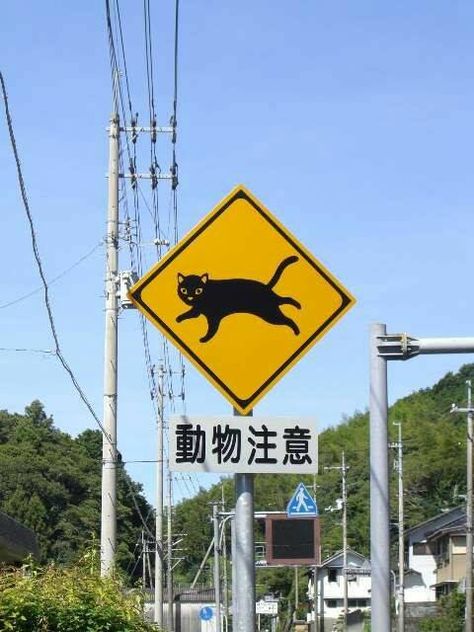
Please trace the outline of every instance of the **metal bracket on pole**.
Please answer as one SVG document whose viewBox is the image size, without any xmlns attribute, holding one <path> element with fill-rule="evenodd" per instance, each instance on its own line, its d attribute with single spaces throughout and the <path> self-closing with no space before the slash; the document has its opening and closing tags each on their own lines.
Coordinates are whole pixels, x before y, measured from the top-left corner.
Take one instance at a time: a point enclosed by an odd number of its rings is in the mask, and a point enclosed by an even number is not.
<svg viewBox="0 0 474 632">
<path fill-rule="evenodd" d="M 404 333 L 386 334 L 377 336 L 377 348 L 379 356 L 391 360 L 406 360 L 418 355 L 427 354 L 468 353 L 474 352 L 474 337 L 438 338 L 416 338 Z"/>
<path fill-rule="evenodd" d="M 128 294 L 129 290 L 138 279 L 136 272 L 132 271 L 124 271 L 119 274 L 119 279 L 117 297 L 118 295 L 122 309 L 135 309 L 135 307 L 131 300 L 129 299 Z"/>
</svg>

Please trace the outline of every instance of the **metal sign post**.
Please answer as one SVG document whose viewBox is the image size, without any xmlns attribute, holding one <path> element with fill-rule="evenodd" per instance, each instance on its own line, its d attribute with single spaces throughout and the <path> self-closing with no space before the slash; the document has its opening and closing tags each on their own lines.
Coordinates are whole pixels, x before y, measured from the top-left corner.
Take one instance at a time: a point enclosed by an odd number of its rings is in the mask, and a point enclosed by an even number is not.
<svg viewBox="0 0 474 632">
<path fill-rule="evenodd" d="M 372 583 L 371 604 L 372 629 L 378 632 L 391 632 L 390 603 L 390 561 L 389 538 L 389 487 L 388 464 L 388 437 L 387 360 L 406 360 L 421 354 L 474 353 L 474 337 L 456 338 L 415 338 L 405 334 L 386 334 L 386 324 L 376 323 L 371 326 L 370 337 L 370 520 Z"/>
<path fill-rule="evenodd" d="M 233 628 L 235 632 L 254 632 L 256 627 L 256 615 L 255 606 L 256 600 L 255 577 L 254 519 L 254 474 L 234 474 L 235 486 L 235 514 L 233 528 L 234 537 L 233 566 L 236 580 L 232 587 L 233 599 Z M 240 413 L 234 408 L 234 415 L 241 417 Z M 245 416 L 252 417 L 252 410 Z"/>
</svg>

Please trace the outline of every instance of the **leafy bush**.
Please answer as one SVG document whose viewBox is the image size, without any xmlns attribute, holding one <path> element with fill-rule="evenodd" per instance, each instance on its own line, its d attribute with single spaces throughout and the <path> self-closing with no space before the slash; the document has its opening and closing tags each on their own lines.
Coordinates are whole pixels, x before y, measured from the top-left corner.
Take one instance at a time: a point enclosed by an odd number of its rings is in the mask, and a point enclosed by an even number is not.
<svg viewBox="0 0 474 632">
<path fill-rule="evenodd" d="M 142 612 L 142 599 L 139 593 L 124 594 L 122 583 L 118 578 L 101 578 L 98 573 L 95 553 L 88 553 L 77 566 L 66 568 L 60 568 L 52 565 L 41 569 L 29 564 L 21 569 L 5 570 L 0 573 L 0 630 L 18 632 L 149 632 L 157 629 L 144 622 Z"/>
<path fill-rule="evenodd" d="M 423 632 L 463 632 L 464 628 L 465 600 L 465 594 L 454 592 L 440 599 L 440 615 L 435 618 L 430 618 L 420 623 L 420 630 Z"/>
</svg>

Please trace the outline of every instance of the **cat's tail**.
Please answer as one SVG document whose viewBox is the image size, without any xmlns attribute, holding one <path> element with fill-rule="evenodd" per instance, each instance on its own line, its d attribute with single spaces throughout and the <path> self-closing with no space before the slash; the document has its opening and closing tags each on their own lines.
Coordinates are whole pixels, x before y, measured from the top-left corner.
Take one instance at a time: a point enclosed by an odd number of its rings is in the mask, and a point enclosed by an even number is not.
<svg viewBox="0 0 474 632">
<path fill-rule="evenodd" d="M 286 267 L 298 261 L 298 257 L 294 255 L 284 259 L 278 266 L 274 274 L 270 280 L 267 285 L 269 288 L 273 288 L 277 283 Z"/>
</svg>

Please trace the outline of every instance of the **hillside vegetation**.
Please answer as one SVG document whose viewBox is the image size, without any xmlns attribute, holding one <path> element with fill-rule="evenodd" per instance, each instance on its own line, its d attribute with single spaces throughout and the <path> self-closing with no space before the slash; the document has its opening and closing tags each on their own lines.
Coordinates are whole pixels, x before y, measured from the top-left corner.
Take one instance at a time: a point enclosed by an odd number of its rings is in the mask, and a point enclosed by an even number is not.
<svg viewBox="0 0 474 632">
<path fill-rule="evenodd" d="M 100 530 L 102 436 L 99 431 L 86 430 L 75 439 L 56 428 L 39 401 L 35 401 L 26 408 L 24 414 L 11 414 L 0 410 L 0 509 L 36 532 L 38 538 L 42 561 L 73 562 L 97 540 Z M 140 533 L 142 525 L 132 497 L 132 492 L 143 516 L 150 516 L 150 507 L 141 494 L 141 486 L 131 480 L 122 466 L 118 468 L 118 504 L 117 508 L 118 524 L 118 563 L 125 571 L 134 562 L 133 550 Z"/>
<path fill-rule="evenodd" d="M 34 401 L 21 415 L 0 411 L 0 509 L 33 529 L 38 535 L 43 561 L 70 562 L 78 558 L 99 535 L 100 517 L 101 434 L 97 431 L 86 430 L 74 439 L 56 428 L 40 402 Z M 398 401 L 391 407 L 389 429 L 392 441 L 397 439 L 397 429 L 391 422 L 400 420 L 403 425 L 406 521 L 409 526 L 462 502 L 461 496 L 465 491 L 466 415 L 450 413 L 451 402 L 465 404 L 466 390 L 465 381 L 474 377 L 474 364 L 467 364 L 455 374 L 449 373 L 432 387 L 418 391 Z M 351 547 L 367 556 L 369 548 L 369 453 L 368 413 L 357 412 L 335 427 L 324 430 L 319 437 L 319 471 L 316 477 L 317 491 L 316 495 L 321 517 L 322 552 L 323 558 L 341 549 L 341 511 L 334 510 L 341 495 L 341 472 L 324 467 L 339 465 L 343 449 L 348 466 L 348 540 Z M 207 490 L 202 489 L 194 498 L 181 502 L 174 510 L 174 533 L 186 534 L 182 544 L 184 558 L 176 570 L 177 581 L 186 584 L 192 580 L 211 541 L 210 502 L 220 500 L 223 491 L 227 510 L 232 508 L 234 501 L 233 479 L 229 477 Z M 118 563 L 124 569 L 135 567 L 134 550 L 142 526 L 131 492 L 143 516 L 153 519 L 151 509 L 141 494 L 141 486 L 132 481 L 122 466 L 118 469 Z M 310 487 L 314 484 L 313 476 L 287 475 L 257 475 L 255 483 L 255 510 L 284 510 L 300 480 Z M 293 571 L 286 569 L 258 570 L 257 587 L 259 594 L 271 591 L 291 595 Z M 392 471 L 392 520 L 397 521 L 397 472 Z M 306 580 L 301 572 L 300 577 L 302 595 Z M 261 529 L 256 526 L 256 540 L 262 539 Z M 211 579 L 208 569 L 202 577 Z"/>
</svg>

